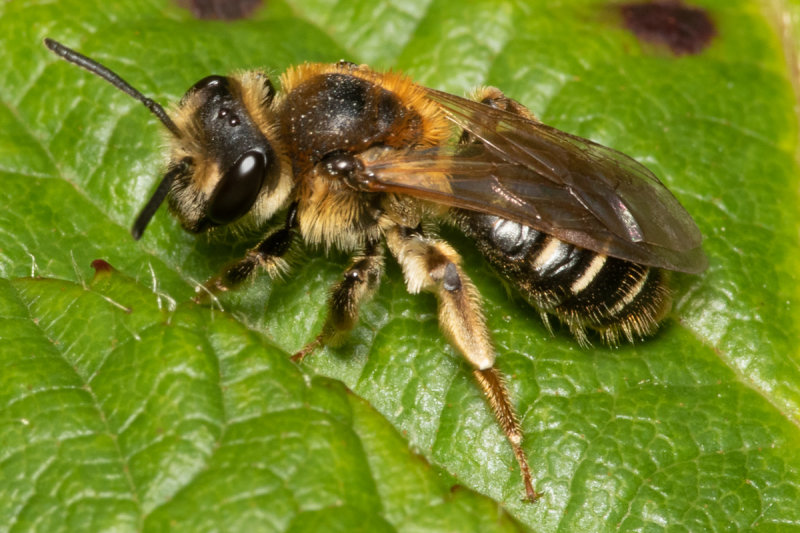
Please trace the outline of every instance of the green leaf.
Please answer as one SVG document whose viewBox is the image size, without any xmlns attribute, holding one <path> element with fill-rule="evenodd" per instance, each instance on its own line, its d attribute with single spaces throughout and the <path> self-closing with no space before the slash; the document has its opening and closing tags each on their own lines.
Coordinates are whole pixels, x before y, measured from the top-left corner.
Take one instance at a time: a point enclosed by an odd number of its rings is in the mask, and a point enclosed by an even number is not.
<svg viewBox="0 0 800 533">
<path fill-rule="evenodd" d="M 0 531 L 57 530 L 462 530 L 747 529 L 800 528 L 800 353 L 797 128 L 792 72 L 785 54 L 799 49 L 793 29 L 775 26 L 774 20 L 797 20 L 797 5 L 770 4 L 779 16 L 766 17 L 760 3 L 703 1 L 717 29 L 713 41 L 701 54 L 676 57 L 656 45 L 642 43 L 622 27 L 613 2 L 449 2 L 323 1 L 271 2 L 251 19 L 230 23 L 192 20 L 189 12 L 162 1 L 105 3 L 93 2 L 0 3 L 0 181 L 0 364 Z M 261 279 L 222 300 L 223 311 L 191 304 L 194 287 L 244 252 L 260 235 L 192 237 L 161 209 L 140 242 L 131 241 L 128 228 L 162 173 L 161 126 L 139 103 L 49 53 L 41 42 L 48 35 L 106 64 L 158 102 L 175 102 L 198 78 L 256 66 L 277 74 L 293 63 L 347 59 L 402 70 L 428 85 L 461 94 L 478 84 L 493 84 L 527 105 L 546 123 L 624 151 L 650 166 L 695 217 L 703 233 L 711 267 L 700 276 L 674 275 L 675 308 L 656 337 L 629 346 L 581 348 L 559 327 L 552 336 L 529 307 L 509 296 L 462 235 L 444 234 L 465 257 L 465 266 L 483 295 L 502 369 L 521 417 L 536 487 L 546 495 L 534 505 L 520 502 L 522 484 L 513 455 L 464 363 L 439 334 L 433 297 L 407 295 L 399 267 L 390 262 L 378 295 L 363 308 L 360 324 L 344 348 L 320 350 L 297 367 L 287 357 L 315 336 L 324 320 L 326 292 L 348 262 L 343 255 L 308 249 L 284 283 Z M 118 268 L 94 274 L 89 263 L 101 258 Z"/>
<path fill-rule="evenodd" d="M 54 279 L 22 279 L 0 285 L 4 349 L 3 426 L 3 524 L 25 530 L 179 529 L 188 531 L 222 529 L 244 531 L 276 528 L 302 531 L 317 523 L 329 523 L 343 529 L 357 523 L 364 532 L 407 527 L 422 518 L 435 529 L 459 529 L 487 522 L 506 530 L 514 528 L 510 520 L 484 499 L 468 491 L 452 494 L 447 479 L 409 452 L 393 427 L 337 381 L 305 374 L 271 343 L 227 316 L 187 303 L 167 312 L 148 288 L 111 270 L 100 269 L 89 285 Z"/>
</svg>

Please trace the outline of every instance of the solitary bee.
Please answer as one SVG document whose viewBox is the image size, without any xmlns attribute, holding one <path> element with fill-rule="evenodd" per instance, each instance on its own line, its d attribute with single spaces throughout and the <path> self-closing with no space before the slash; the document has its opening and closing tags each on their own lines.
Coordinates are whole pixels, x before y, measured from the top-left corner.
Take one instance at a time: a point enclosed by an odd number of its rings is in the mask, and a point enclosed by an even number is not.
<svg viewBox="0 0 800 533">
<path fill-rule="evenodd" d="M 239 221 L 259 226 L 280 213 L 285 222 L 245 255 L 200 288 L 199 299 L 236 287 L 261 268 L 273 277 L 288 268 L 284 257 L 298 236 L 305 242 L 352 253 L 352 262 L 330 292 L 328 316 L 320 333 L 292 357 L 297 362 L 320 345 L 339 345 L 357 322 L 360 305 L 379 287 L 386 248 L 401 266 L 409 292 L 431 291 L 437 296 L 439 322 L 447 338 L 467 360 L 518 460 L 528 501 L 538 499 L 522 444 L 522 431 L 500 372 L 494 366 L 495 356 L 476 288 L 462 268 L 459 254 L 433 231 L 438 222 L 455 226 L 471 238 L 492 267 L 538 311 L 547 325 L 553 316 L 566 325 L 582 344 L 591 330 L 611 344 L 652 334 L 671 305 L 665 270 L 699 273 L 706 267 L 699 230 L 688 213 L 650 171 L 626 155 L 540 123 L 524 106 L 492 87 L 479 90 L 472 100 L 424 87 L 397 73 L 381 73 L 354 63 L 306 64 L 288 69 L 280 78 L 281 91 L 276 91 L 268 75 L 257 71 L 202 78 L 186 92 L 171 115 L 106 67 L 48 38 L 44 44 L 59 56 L 91 72 L 143 103 L 171 132 L 169 164 L 160 184 L 133 224 L 132 235 L 138 240 L 163 200 L 188 232 L 199 233 Z"/>
</svg>

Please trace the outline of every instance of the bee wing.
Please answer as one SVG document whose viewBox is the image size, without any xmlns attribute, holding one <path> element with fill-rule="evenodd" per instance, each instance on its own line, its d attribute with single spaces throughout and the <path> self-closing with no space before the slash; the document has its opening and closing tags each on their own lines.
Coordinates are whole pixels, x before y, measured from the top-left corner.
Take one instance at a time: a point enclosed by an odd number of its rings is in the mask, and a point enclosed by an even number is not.
<svg viewBox="0 0 800 533">
<path fill-rule="evenodd" d="M 708 264 L 701 248 L 702 237 L 692 218 L 673 196 L 649 170 L 625 154 L 512 113 L 432 89 L 426 89 L 430 98 L 437 103 L 452 122 L 480 139 L 481 143 L 413 151 L 378 159 L 366 165 L 374 190 L 402 193 L 450 206 L 483 212 L 523 223 L 574 245 L 634 262 L 667 269 L 695 273 L 703 271 Z"/>
</svg>

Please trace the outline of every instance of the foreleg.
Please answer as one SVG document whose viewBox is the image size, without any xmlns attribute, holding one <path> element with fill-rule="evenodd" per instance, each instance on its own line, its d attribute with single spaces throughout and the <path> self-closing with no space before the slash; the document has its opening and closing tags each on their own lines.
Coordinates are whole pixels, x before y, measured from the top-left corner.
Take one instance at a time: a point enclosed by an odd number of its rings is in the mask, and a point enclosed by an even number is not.
<svg viewBox="0 0 800 533">
<path fill-rule="evenodd" d="M 244 258 L 226 267 L 221 274 L 210 279 L 202 286 L 198 287 L 195 299 L 198 303 L 206 303 L 218 293 L 233 289 L 252 276 L 258 267 L 263 268 L 273 278 L 277 277 L 284 273 L 289 268 L 284 257 L 289 250 L 294 239 L 296 224 L 296 207 L 293 203 L 288 210 L 285 225 L 272 233 L 257 246 L 247 252 Z"/>
</svg>

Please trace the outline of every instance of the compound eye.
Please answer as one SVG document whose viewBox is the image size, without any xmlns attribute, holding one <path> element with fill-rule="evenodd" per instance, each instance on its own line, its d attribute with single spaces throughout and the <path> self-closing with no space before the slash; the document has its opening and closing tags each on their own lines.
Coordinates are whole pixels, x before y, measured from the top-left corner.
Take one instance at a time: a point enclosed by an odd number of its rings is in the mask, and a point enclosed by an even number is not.
<svg viewBox="0 0 800 533">
<path fill-rule="evenodd" d="M 208 204 L 207 215 L 210 220 L 219 225 L 230 223 L 247 213 L 254 203 L 262 187 L 267 171 L 267 157 L 262 151 L 251 150 L 241 155 L 232 166 L 227 170 L 212 194 Z"/>
<path fill-rule="evenodd" d="M 181 105 L 186 103 L 190 96 L 199 91 L 210 91 L 210 95 L 228 90 L 228 85 L 229 83 L 226 77 L 217 75 L 210 75 L 200 80 L 187 90 L 181 99 Z"/>
<path fill-rule="evenodd" d="M 210 75 L 200 80 L 193 85 L 187 92 L 193 92 L 210 88 L 223 87 L 227 86 L 228 82 L 224 76 L 214 75 Z"/>
</svg>

